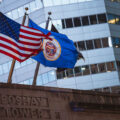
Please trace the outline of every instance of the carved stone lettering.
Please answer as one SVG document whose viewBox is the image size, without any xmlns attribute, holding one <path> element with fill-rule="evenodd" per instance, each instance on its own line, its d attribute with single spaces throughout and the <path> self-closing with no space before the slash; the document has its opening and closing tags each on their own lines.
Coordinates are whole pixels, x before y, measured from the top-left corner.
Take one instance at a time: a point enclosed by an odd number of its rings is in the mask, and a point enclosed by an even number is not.
<svg viewBox="0 0 120 120">
<path fill-rule="evenodd" d="M 48 98 L 41 98 L 41 106 L 44 107 L 49 107 Z"/>
<path fill-rule="evenodd" d="M 6 95 L 2 95 L 1 97 L 2 101 L 2 104 L 7 104 L 8 100 L 7 101 L 7 96 Z"/>
<path fill-rule="evenodd" d="M 20 96 L 16 96 L 16 105 L 20 105 L 18 106 L 22 105 L 22 97 Z"/>
<path fill-rule="evenodd" d="M 22 87 L 18 85 L 10 85 L 8 84 L 2 88 L 2 86 L 0 83 L 0 120 L 77 120 L 81 119 L 88 120 L 89 118 L 92 120 L 98 120 L 105 119 L 107 115 L 107 119 L 112 120 L 120 120 L 120 104 L 119 99 L 120 101 L 120 96 L 118 95 L 107 94 L 97 93 L 93 91 L 93 93 L 88 91 L 78 91 L 72 90 L 65 92 L 62 89 L 62 92 L 56 93 L 56 91 L 59 91 L 60 91 L 60 88 L 57 90 L 57 88 L 52 88 L 53 89 L 55 89 L 55 92 L 52 91 L 52 93 L 50 87 L 46 88 L 37 86 L 29 86 L 23 85 Z M 99 116 L 101 117 L 96 117 Z"/>
<path fill-rule="evenodd" d="M 8 104 L 11 105 L 15 105 L 16 101 L 15 96 L 8 96 L 7 100 L 8 98 Z"/>
<path fill-rule="evenodd" d="M 30 100 L 31 98 L 27 96 L 24 96 L 23 99 L 23 105 L 26 106 L 30 106 Z"/>
</svg>

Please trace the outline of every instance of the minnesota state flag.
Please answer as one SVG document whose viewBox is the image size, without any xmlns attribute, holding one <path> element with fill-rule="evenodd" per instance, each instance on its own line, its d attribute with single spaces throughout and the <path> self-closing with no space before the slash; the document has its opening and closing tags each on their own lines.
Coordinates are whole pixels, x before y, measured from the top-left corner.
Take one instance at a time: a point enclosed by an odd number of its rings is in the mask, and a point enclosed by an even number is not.
<svg viewBox="0 0 120 120">
<path fill-rule="evenodd" d="M 74 45 L 73 41 L 69 39 L 66 35 L 49 31 L 40 27 L 36 24 L 30 19 L 29 20 L 29 27 L 31 27 L 39 30 L 48 36 L 48 39 L 46 36 L 46 38 L 42 40 L 43 44 L 43 51 L 38 54 L 37 55 L 32 57 L 34 59 L 44 65 L 49 67 L 66 68 L 74 68 L 76 62 L 79 54 Z"/>
</svg>

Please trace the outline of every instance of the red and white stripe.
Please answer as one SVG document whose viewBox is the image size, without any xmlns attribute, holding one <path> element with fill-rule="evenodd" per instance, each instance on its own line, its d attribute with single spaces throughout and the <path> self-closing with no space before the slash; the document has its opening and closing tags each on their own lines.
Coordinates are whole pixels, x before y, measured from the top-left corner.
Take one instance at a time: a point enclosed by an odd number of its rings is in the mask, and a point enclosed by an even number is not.
<svg viewBox="0 0 120 120">
<path fill-rule="evenodd" d="M 19 61 L 19 62 L 23 62 L 24 61 L 30 57 L 34 55 L 35 55 L 42 50 L 42 38 L 45 38 L 45 36 L 41 31 L 31 28 L 25 26 L 21 26 L 20 30 L 19 39 L 20 40 L 16 41 L 13 39 L 1 33 L 0 34 L 0 52 L 13 58 Z"/>
</svg>

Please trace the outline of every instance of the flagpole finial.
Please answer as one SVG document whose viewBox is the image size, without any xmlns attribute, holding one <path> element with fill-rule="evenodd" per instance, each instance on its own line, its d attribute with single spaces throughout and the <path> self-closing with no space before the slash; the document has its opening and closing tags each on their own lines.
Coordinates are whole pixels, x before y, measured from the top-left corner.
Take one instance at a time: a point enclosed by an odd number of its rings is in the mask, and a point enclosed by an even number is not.
<svg viewBox="0 0 120 120">
<path fill-rule="evenodd" d="M 52 13 L 53 12 L 48 12 L 48 15 L 51 15 Z"/>
<path fill-rule="evenodd" d="M 30 9 L 27 7 L 25 7 L 25 12 L 26 10 L 25 14 L 28 15 L 27 11 Z"/>
<path fill-rule="evenodd" d="M 25 10 L 28 11 L 30 9 L 27 7 L 25 7 Z"/>
</svg>

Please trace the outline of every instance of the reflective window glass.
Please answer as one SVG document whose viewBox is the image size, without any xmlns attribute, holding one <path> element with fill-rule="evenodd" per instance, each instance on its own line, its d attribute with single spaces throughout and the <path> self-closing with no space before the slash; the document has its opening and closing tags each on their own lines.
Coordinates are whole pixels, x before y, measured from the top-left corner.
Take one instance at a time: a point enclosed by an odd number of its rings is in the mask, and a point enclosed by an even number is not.
<svg viewBox="0 0 120 120">
<path fill-rule="evenodd" d="M 66 71 L 60 71 L 62 72 L 57 72 L 57 79 L 62 79 L 66 77 L 65 72 Z"/>
<path fill-rule="evenodd" d="M 108 23 L 111 24 L 115 24 L 116 20 L 115 21 L 115 16 L 111 14 L 107 14 L 108 19 Z"/>
<path fill-rule="evenodd" d="M 113 47 L 118 48 L 120 48 L 120 38 L 118 38 L 112 37 L 112 43 Z"/>
<path fill-rule="evenodd" d="M 99 71 L 100 72 L 106 72 L 106 67 L 105 63 L 100 63 L 99 65 L 98 63 Z"/>
<path fill-rule="evenodd" d="M 44 84 L 48 83 L 48 77 L 47 73 L 46 73 L 42 74 L 43 85 Z"/>
<path fill-rule="evenodd" d="M 103 48 L 105 47 L 109 47 L 108 38 L 102 38 L 102 42 Z"/>
<path fill-rule="evenodd" d="M 114 62 L 110 62 L 106 63 L 107 65 L 107 70 L 108 72 L 113 71 L 117 70 L 116 69 L 116 63 Z"/>
<path fill-rule="evenodd" d="M 5 63 L 4 65 L 3 63 L 3 72 L 6 73 L 9 71 L 8 64 L 9 63 Z"/>
<path fill-rule="evenodd" d="M 98 69 L 97 64 L 93 64 L 91 65 L 90 66 L 92 75 L 93 74 L 94 74 L 98 73 Z"/>
<path fill-rule="evenodd" d="M 74 69 L 75 73 L 75 76 L 81 76 L 82 74 L 82 70 L 80 66 L 79 67 L 75 67 Z"/>
<path fill-rule="evenodd" d="M 66 27 L 66 28 L 70 28 L 74 26 L 73 25 L 72 18 L 68 18 L 70 19 L 65 19 Z"/>
<path fill-rule="evenodd" d="M 3 73 L 2 65 L 0 65 L 0 75 L 4 74 Z"/>
<path fill-rule="evenodd" d="M 65 21 L 66 20 L 62 19 L 62 28 L 65 28 Z"/>
<path fill-rule="evenodd" d="M 8 69 L 10 70 L 12 63 L 12 61 L 9 61 L 8 64 Z"/>
<path fill-rule="evenodd" d="M 97 19 L 96 15 L 92 15 L 88 17 L 90 18 L 90 24 L 97 24 Z"/>
<path fill-rule="evenodd" d="M 51 0 L 43 0 L 44 5 L 45 7 L 52 6 L 53 6 L 53 1 Z"/>
<path fill-rule="evenodd" d="M 69 4 L 69 0 L 61 0 L 63 5 L 65 4 Z M 56 1 L 57 1 L 58 0 L 56 0 Z"/>
<path fill-rule="evenodd" d="M 22 82 L 26 85 L 29 85 L 29 80 L 26 80 Z"/>
<path fill-rule="evenodd" d="M 42 77 L 41 75 L 38 75 L 37 79 L 37 83 L 35 84 L 39 85 L 42 85 L 43 84 Z"/>
<path fill-rule="evenodd" d="M 35 2 L 34 1 L 30 3 L 30 6 L 31 12 L 35 11 L 37 7 L 36 6 Z"/>
<path fill-rule="evenodd" d="M 19 62 L 17 61 L 16 60 L 15 69 L 17 69 L 21 67 L 21 66 Z"/>
<path fill-rule="evenodd" d="M 54 5 L 61 5 L 62 4 L 62 0 L 53 0 Z"/>
<path fill-rule="evenodd" d="M 67 69 L 66 71 L 67 77 L 73 77 L 74 76 L 73 69 Z"/>
<path fill-rule="evenodd" d="M 86 50 L 85 43 L 84 41 L 80 41 L 79 43 L 78 41 L 78 46 L 79 50 Z"/>
<path fill-rule="evenodd" d="M 29 79 L 29 85 L 32 85 L 33 81 L 33 78 Z M 37 77 L 37 79 L 38 79 L 38 78 Z"/>
<path fill-rule="evenodd" d="M 18 14 L 18 9 L 16 9 L 12 11 L 13 19 L 17 19 L 19 17 Z"/>
<path fill-rule="evenodd" d="M 48 74 L 49 82 L 56 80 L 55 71 L 49 71 Z"/>
<path fill-rule="evenodd" d="M 93 41 L 92 40 L 88 40 L 87 42 L 86 40 L 86 45 L 88 50 L 94 49 L 93 45 Z"/>
<path fill-rule="evenodd" d="M 12 12 L 8 12 L 6 15 L 8 16 L 6 17 L 12 18 L 13 16 L 12 17 Z"/>
<path fill-rule="evenodd" d="M 95 48 L 102 48 L 101 41 L 101 39 L 96 39 L 95 38 L 94 43 Z"/>
<path fill-rule="evenodd" d="M 98 17 L 98 22 L 101 23 L 106 23 L 107 22 L 106 15 L 107 14 L 100 14 L 96 16 Z"/>
<path fill-rule="evenodd" d="M 84 26 L 85 25 L 89 25 L 89 23 L 88 16 L 81 17 L 82 19 L 82 25 Z"/>
<path fill-rule="evenodd" d="M 44 7 L 43 6 L 42 2 L 40 1 L 42 0 L 35 0 L 36 8 L 37 9 Z"/>
<path fill-rule="evenodd" d="M 24 15 L 24 11 L 23 7 L 19 7 L 21 8 L 18 8 L 18 12 L 19 16 L 20 17 Z"/>
<path fill-rule="evenodd" d="M 81 26 L 81 24 L 80 17 L 75 17 L 77 18 L 73 18 L 74 24 L 75 27 L 80 26 Z"/>
<path fill-rule="evenodd" d="M 117 16 L 116 14 L 115 19 L 116 24 L 120 25 L 120 16 Z"/>
<path fill-rule="evenodd" d="M 62 24 L 61 20 L 53 20 L 52 22 L 56 28 L 57 30 L 61 30 L 62 28 Z"/>
<path fill-rule="evenodd" d="M 33 63 L 32 59 L 30 58 L 26 60 L 27 64 L 29 64 Z"/>
<path fill-rule="evenodd" d="M 117 63 L 117 67 L 120 72 L 120 61 L 116 61 Z"/>
<path fill-rule="evenodd" d="M 83 75 L 89 75 L 90 74 L 90 70 L 88 65 L 84 66 L 82 66 L 81 69 L 83 73 Z"/>
<path fill-rule="evenodd" d="M 24 62 L 20 63 L 20 64 L 22 67 L 26 65 L 27 64 L 25 60 Z"/>
</svg>

